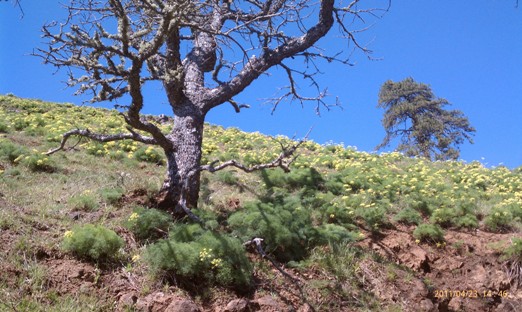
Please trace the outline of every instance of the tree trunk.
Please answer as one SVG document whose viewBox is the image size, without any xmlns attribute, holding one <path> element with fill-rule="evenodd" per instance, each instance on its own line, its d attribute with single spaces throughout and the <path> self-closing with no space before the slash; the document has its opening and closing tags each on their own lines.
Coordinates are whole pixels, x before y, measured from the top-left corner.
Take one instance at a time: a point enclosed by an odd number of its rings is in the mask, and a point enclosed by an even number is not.
<svg viewBox="0 0 522 312">
<path fill-rule="evenodd" d="M 168 136 L 172 143 L 173 149 L 165 150 L 167 161 L 167 173 L 158 197 L 158 208 L 172 212 L 176 216 L 184 216 L 185 214 L 179 205 L 182 193 L 188 209 L 196 208 L 199 195 L 200 185 L 200 171 L 195 169 L 200 166 L 201 159 L 204 119 L 204 115 L 197 110 L 193 110 L 184 109 L 184 112 L 176 112 L 173 129 Z"/>
</svg>

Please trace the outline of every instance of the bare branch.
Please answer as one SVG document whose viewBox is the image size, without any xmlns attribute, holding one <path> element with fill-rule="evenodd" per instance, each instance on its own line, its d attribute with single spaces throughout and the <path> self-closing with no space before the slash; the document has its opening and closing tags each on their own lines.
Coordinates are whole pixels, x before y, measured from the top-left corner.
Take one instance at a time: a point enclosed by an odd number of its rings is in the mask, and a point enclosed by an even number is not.
<svg viewBox="0 0 522 312">
<path fill-rule="evenodd" d="M 212 90 L 213 97 L 208 108 L 209 109 L 222 103 L 242 91 L 264 72 L 273 66 L 281 63 L 284 59 L 304 51 L 312 46 L 329 31 L 334 22 L 332 14 L 334 7 L 334 0 L 325 0 L 321 1 L 319 19 L 317 23 L 305 33 L 301 36 L 293 38 L 286 42 L 282 43 L 273 49 L 266 48 L 260 57 L 252 56 L 248 62 L 238 75 L 228 82 Z"/>
<path fill-rule="evenodd" d="M 264 258 L 268 259 L 277 270 L 287 278 L 298 286 L 301 291 L 303 291 L 301 289 L 300 280 L 292 276 L 288 273 L 270 256 L 265 252 L 262 246 L 262 242 L 265 240 L 257 237 L 242 244 L 245 246 L 253 245 L 258 253 L 260 254 L 262 258 Z"/>
<path fill-rule="evenodd" d="M 130 133 L 126 134 L 124 133 L 108 135 L 94 133 L 87 129 L 76 129 L 64 133 L 59 147 L 52 149 L 45 154 L 50 155 L 64 149 L 66 143 L 68 139 L 72 136 L 78 136 L 88 138 L 95 141 L 102 142 L 118 141 L 122 140 L 129 139 L 148 144 L 158 145 L 154 139 L 149 137 L 145 137 L 129 129 Z"/>
<path fill-rule="evenodd" d="M 297 157 L 293 155 L 300 145 L 307 141 L 308 136 L 311 131 L 311 128 L 304 138 L 300 140 L 295 144 L 289 147 L 286 147 L 281 144 L 282 151 L 277 158 L 275 158 L 272 162 L 260 164 L 255 165 L 248 167 L 242 164 L 236 160 L 230 160 L 223 163 L 217 166 L 214 165 L 219 161 L 215 161 L 208 165 L 200 166 L 199 170 L 204 171 L 215 172 L 223 169 L 227 167 L 235 167 L 244 171 L 248 173 L 259 170 L 271 168 L 282 168 L 285 172 L 289 172 L 290 170 L 289 166 L 294 162 Z"/>
<path fill-rule="evenodd" d="M 239 104 L 235 101 L 231 99 L 227 101 L 233 106 L 233 107 L 236 113 L 240 113 L 242 108 L 250 108 L 250 105 L 244 104 Z"/>
</svg>

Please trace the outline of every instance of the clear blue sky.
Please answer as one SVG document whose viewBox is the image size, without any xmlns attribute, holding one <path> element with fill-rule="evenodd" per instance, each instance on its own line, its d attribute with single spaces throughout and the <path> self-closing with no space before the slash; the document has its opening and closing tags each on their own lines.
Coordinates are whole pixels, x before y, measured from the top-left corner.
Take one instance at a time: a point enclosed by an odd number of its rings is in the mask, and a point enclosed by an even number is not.
<svg viewBox="0 0 522 312">
<path fill-rule="evenodd" d="M 321 117 L 316 116 L 312 106 L 301 108 L 299 104 L 283 105 L 271 116 L 271 107 L 260 100 L 276 93 L 275 87 L 282 84 L 277 75 L 255 82 L 237 100 L 253 107 L 237 115 L 228 104 L 208 113 L 207 121 L 227 127 L 234 126 L 246 131 L 256 131 L 272 135 L 280 134 L 301 137 L 313 126 L 312 139 L 320 144 L 330 141 L 356 146 L 359 150 L 370 151 L 385 137 L 380 121 L 384 112 L 376 107 L 379 88 L 388 79 L 398 81 L 410 76 L 417 81 L 430 84 L 436 95 L 447 99 L 453 104 L 450 108 L 462 110 L 476 129 L 475 144 L 461 145 L 461 158 L 467 161 L 479 160 L 490 166 L 502 164 L 514 168 L 522 165 L 522 8 L 515 8 L 516 0 L 450 1 L 446 0 L 393 1 L 390 11 L 360 38 L 364 42 L 370 42 L 374 57 L 381 60 L 369 60 L 361 53 L 354 53 L 352 60 L 356 65 L 349 68 L 336 65 L 326 66 L 320 79 L 323 87 L 328 87 L 332 102 L 337 95 L 343 104 L 343 109 L 323 110 Z M 64 71 L 56 73 L 53 67 L 40 64 L 41 60 L 29 55 L 34 47 L 43 47 L 39 29 L 46 22 L 62 18 L 66 15 L 57 0 L 41 1 L 22 1 L 25 16 L 20 20 L 20 11 L 9 2 L 0 2 L 0 94 L 12 93 L 20 97 L 39 98 L 47 101 L 81 103 L 81 99 L 72 96 L 74 90 L 66 88 L 62 82 L 66 79 Z M 160 89 L 147 95 L 153 97 L 148 101 L 164 104 L 146 107 L 146 113 L 169 113 Z M 318 43 L 327 49 L 334 46 L 340 39 L 330 36 Z"/>
</svg>

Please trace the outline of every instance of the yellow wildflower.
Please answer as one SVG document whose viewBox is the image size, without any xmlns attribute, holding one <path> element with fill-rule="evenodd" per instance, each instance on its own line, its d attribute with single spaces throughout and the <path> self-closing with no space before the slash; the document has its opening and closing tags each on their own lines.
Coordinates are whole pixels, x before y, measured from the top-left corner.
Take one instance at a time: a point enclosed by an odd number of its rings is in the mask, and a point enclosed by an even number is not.
<svg viewBox="0 0 522 312">
<path fill-rule="evenodd" d="M 218 258 L 216 258 L 211 261 L 212 268 L 217 268 L 221 266 L 222 264 L 222 259 Z"/>
<path fill-rule="evenodd" d="M 131 214 L 128 220 L 128 221 L 132 222 L 136 221 L 139 217 L 138 213 L 135 212 Z"/>
</svg>

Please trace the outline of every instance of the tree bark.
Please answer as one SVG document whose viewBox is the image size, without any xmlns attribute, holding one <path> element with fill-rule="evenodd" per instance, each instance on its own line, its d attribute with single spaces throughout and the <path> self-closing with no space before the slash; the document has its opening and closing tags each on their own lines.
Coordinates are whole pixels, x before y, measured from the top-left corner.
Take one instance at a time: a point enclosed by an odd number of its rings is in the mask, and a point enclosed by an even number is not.
<svg viewBox="0 0 522 312">
<path fill-rule="evenodd" d="M 199 168 L 202 154 L 201 148 L 203 138 L 204 114 L 194 105 L 183 105 L 175 115 L 173 128 L 168 136 L 172 143 L 173 149 L 164 150 L 167 160 L 167 171 L 165 179 L 159 193 L 158 200 L 158 207 L 180 216 L 185 215 L 179 201 L 184 200 L 183 204 L 189 209 L 197 207 L 197 202 L 199 197 L 200 183 L 200 171 L 194 169 Z"/>
</svg>

